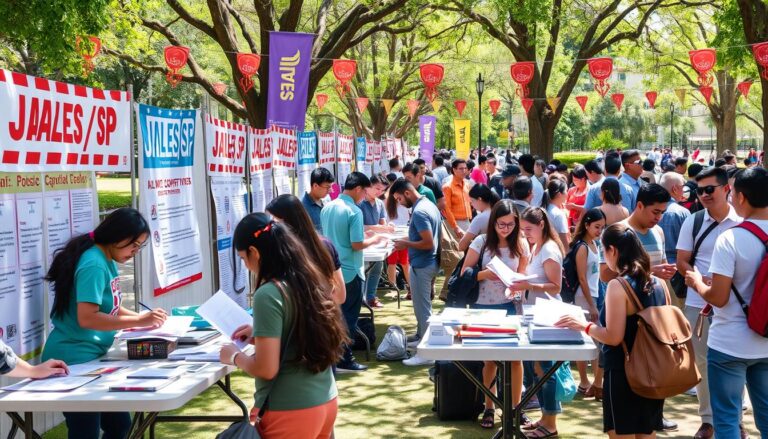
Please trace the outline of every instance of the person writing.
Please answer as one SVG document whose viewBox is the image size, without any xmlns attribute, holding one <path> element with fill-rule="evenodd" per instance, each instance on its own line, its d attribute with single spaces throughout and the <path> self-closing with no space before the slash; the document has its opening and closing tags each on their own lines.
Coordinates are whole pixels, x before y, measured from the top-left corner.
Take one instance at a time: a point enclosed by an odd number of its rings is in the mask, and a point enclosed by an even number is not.
<svg viewBox="0 0 768 439">
<path fill-rule="evenodd" d="M 338 305 L 331 300 L 333 287 L 331 280 L 307 256 L 306 246 L 283 224 L 273 221 L 264 213 L 252 213 L 241 220 L 233 234 L 233 244 L 248 269 L 256 275 L 257 289 L 253 296 L 253 325 L 243 325 L 232 334 L 232 338 L 247 341 L 255 347 L 253 355 L 244 354 L 233 344 L 224 345 L 220 352 L 221 363 L 234 365 L 255 378 L 256 388 L 254 407 L 259 407 L 258 429 L 262 438 L 329 438 L 332 434 L 338 406 L 336 385 L 331 368 L 342 356 L 342 345 L 349 342 Z"/>
<path fill-rule="evenodd" d="M 47 340 L 42 355 L 43 362 L 57 357 L 68 364 L 79 364 L 94 360 L 104 355 L 113 343 L 116 331 L 136 327 L 160 327 L 167 318 L 167 313 L 159 308 L 143 314 L 138 314 L 121 306 L 122 297 L 117 264 L 124 264 L 134 257 L 146 244 L 150 231 L 147 222 L 137 210 L 130 208 L 120 208 L 111 213 L 92 232 L 72 238 L 62 249 L 56 252 L 45 280 L 52 282 L 55 293 L 51 316 L 54 328 Z M 64 412 L 70 439 L 98 439 L 103 429 L 105 438 L 121 438 L 126 436 L 130 428 L 131 420 L 129 412 Z"/>
</svg>

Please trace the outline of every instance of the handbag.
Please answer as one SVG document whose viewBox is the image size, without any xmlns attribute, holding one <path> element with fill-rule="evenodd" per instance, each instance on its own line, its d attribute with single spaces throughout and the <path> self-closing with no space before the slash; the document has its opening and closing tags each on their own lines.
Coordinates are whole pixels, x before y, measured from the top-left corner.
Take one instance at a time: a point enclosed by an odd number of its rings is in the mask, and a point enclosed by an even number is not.
<svg viewBox="0 0 768 439">
<path fill-rule="evenodd" d="M 466 256 L 462 257 L 456 266 L 447 282 L 448 288 L 448 293 L 446 303 L 446 307 L 458 307 L 462 308 L 477 302 L 479 295 L 479 282 L 476 275 L 482 270 L 482 263 L 486 246 L 485 241 L 479 254 L 478 260 L 475 266 L 462 270 Z"/>
<path fill-rule="evenodd" d="M 558 369 L 555 374 L 556 384 L 555 400 L 562 402 L 569 402 L 573 400 L 577 392 L 577 386 L 572 374 L 570 367 L 570 363 L 566 360 Z"/>
<path fill-rule="evenodd" d="M 250 422 L 247 414 L 244 419 L 231 424 L 227 429 L 217 435 L 215 439 L 261 439 L 261 436 L 256 426 Z M 285 351 L 290 340 L 293 334 L 293 327 L 292 327 L 284 343 L 281 343 L 280 360 L 278 371 L 281 370 L 285 360 Z M 261 420 L 266 412 L 269 400 L 269 393 L 272 389 L 271 385 L 264 402 L 258 413 L 255 424 L 257 425 Z M 289 301 L 281 282 L 274 282 L 284 299 L 284 301 Z"/>
</svg>

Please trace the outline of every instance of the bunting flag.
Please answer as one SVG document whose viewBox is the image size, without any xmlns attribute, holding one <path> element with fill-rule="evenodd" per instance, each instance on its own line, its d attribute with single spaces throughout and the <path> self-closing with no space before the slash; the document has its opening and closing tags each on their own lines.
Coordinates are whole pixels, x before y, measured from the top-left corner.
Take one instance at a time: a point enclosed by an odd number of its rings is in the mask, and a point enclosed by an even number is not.
<svg viewBox="0 0 768 439">
<path fill-rule="evenodd" d="M 414 117 L 414 116 L 418 110 L 420 105 L 420 101 L 415 99 L 409 99 L 407 103 L 408 108 L 410 117 Z"/>
<path fill-rule="evenodd" d="M 499 100 L 494 99 L 489 101 L 490 108 L 493 116 L 495 117 L 499 109 L 501 104 L 501 100 Z"/>
<path fill-rule="evenodd" d="M 525 111 L 526 115 L 528 115 L 529 111 L 532 106 L 534 102 L 533 99 L 529 98 L 521 98 L 521 103 Z"/>
<path fill-rule="evenodd" d="M 705 98 L 708 105 L 710 104 L 712 95 L 714 90 L 713 87 L 709 86 L 701 86 L 700 85 L 699 90 L 701 93 Z"/>
<path fill-rule="evenodd" d="M 584 95 L 580 96 L 576 96 L 575 98 L 577 102 L 581 108 L 584 114 L 586 112 L 585 108 L 588 100 L 588 96 Z"/>
<path fill-rule="evenodd" d="M 677 88 L 679 89 L 675 89 L 675 93 L 682 107 L 686 106 L 685 105 L 685 100 L 687 92 L 687 90 L 683 88 Z"/>
<path fill-rule="evenodd" d="M 370 100 L 366 97 L 357 97 L 356 100 L 357 107 L 360 112 L 360 113 L 364 113 L 366 108 L 367 108 L 369 101 Z"/>
<path fill-rule="evenodd" d="M 624 94 L 620 93 L 615 93 L 611 95 L 611 98 L 618 111 L 621 111 L 621 107 L 624 99 Z"/>
<path fill-rule="evenodd" d="M 395 101 L 392 99 L 381 99 L 382 104 L 385 110 L 385 114 L 388 116 L 390 113 L 392 108 Z"/>
<path fill-rule="evenodd" d="M 454 119 L 455 136 L 456 156 L 459 158 L 466 159 L 469 157 L 470 147 L 470 120 L 464 119 Z"/>
<path fill-rule="evenodd" d="M 438 99 L 436 99 L 432 101 L 431 104 L 435 113 L 439 112 L 440 109 L 442 104 L 442 101 Z"/>
<path fill-rule="evenodd" d="M 645 93 L 645 95 L 652 109 L 655 109 L 655 103 L 658 95 L 656 91 L 649 91 Z"/>
<path fill-rule="evenodd" d="M 558 106 L 560 102 L 560 98 L 558 97 L 547 97 L 547 102 L 551 109 L 553 113 L 556 111 Z"/>
<path fill-rule="evenodd" d="M 319 112 L 320 110 L 321 112 L 324 106 L 327 102 L 329 98 L 327 94 L 321 93 L 316 95 L 316 101 Z"/>
<path fill-rule="evenodd" d="M 749 93 L 752 83 L 751 81 L 744 81 L 739 83 L 738 82 L 737 88 L 742 96 L 746 99 L 748 98 Z"/>
<path fill-rule="evenodd" d="M 461 117 L 465 108 L 467 103 L 466 100 L 455 100 L 454 103 L 456 109 L 460 117 Z"/>
</svg>

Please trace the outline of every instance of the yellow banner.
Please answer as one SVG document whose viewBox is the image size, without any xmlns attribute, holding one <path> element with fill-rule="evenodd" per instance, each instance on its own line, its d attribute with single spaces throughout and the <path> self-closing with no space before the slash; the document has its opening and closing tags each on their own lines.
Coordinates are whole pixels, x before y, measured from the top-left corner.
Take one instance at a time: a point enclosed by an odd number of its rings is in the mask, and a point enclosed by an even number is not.
<svg viewBox="0 0 768 439">
<path fill-rule="evenodd" d="M 390 114 L 392 108 L 394 103 L 394 99 L 382 99 L 381 101 L 385 109 L 385 112 L 387 116 Z"/>
<path fill-rule="evenodd" d="M 470 151 L 470 120 L 466 119 L 454 119 L 455 135 L 455 141 L 457 156 L 459 158 L 468 159 Z"/>
<path fill-rule="evenodd" d="M 547 99 L 547 103 L 548 103 L 553 113 L 554 111 L 555 113 L 560 102 L 560 98 L 558 97 L 548 97 Z"/>
<path fill-rule="evenodd" d="M 678 98 L 680 102 L 681 106 L 685 107 L 685 102 L 687 91 L 685 88 L 677 88 L 679 89 L 675 89 L 675 93 Z"/>
<path fill-rule="evenodd" d="M 442 101 L 437 99 L 433 101 L 432 102 L 431 104 L 435 113 L 438 113 L 442 104 Z"/>
</svg>

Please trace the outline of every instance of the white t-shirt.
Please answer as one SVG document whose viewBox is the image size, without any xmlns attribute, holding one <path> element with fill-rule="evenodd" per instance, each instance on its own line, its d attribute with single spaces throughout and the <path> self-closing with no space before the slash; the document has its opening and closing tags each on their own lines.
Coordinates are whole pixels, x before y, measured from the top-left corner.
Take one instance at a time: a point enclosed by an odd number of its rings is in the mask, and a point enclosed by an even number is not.
<svg viewBox="0 0 768 439">
<path fill-rule="evenodd" d="M 599 241 L 595 240 L 594 243 L 596 247 L 596 251 L 593 252 L 589 245 L 586 246 L 587 250 L 587 281 L 591 297 L 597 298 L 599 294 L 598 287 L 599 280 L 600 246 Z M 576 296 L 583 295 L 581 286 L 579 285 Z"/>
<path fill-rule="evenodd" d="M 549 239 L 542 247 L 540 252 L 536 253 L 536 248 L 531 249 L 532 256 L 529 264 L 526 270 L 526 275 L 533 275 L 536 276 L 528 281 L 531 283 L 549 283 L 550 281 L 547 277 L 545 272 L 544 263 L 548 260 L 553 260 L 562 268 L 563 256 L 558 245 L 553 241 Z M 535 297 L 543 297 L 543 292 L 531 290 L 528 298 L 527 303 L 531 303 L 535 302 Z M 557 297 L 560 297 L 558 292 Z"/>
<path fill-rule="evenodd" d="M 711 265 L 709 269 L 710 273 L 730 277 L 746 302 L 750 302 L 753 294 L 756 274 L 765 253 L 762 243 L 748 231 L 738 228 L 733 228 L 723 232 L 716 241 Z M 721 308 L 715 307 L 712 323 L 709 330 L 708 347 L 728 355 L 743 359 L 756 359 L 768 357 L 768 338 L 762 337 L 748 327 L 745 315 L 734 293 L 730 292 L 727 304 Z M 764 231 L 768 232 L 768 220 L 748 220 L 754 223 Z"/>
<path fill-rule="evenodd" d="M 396 226 L 408 226 L 410 221 L 410 216 L 411 214 L 410 209 L 407 208 L 398 203 L 397 206 L 397 218 L 390 218 L 387 214 L 387 222 L 390 222 Z"/>
<path fill-rule="evenodd" d="M 531 205 L 535 206 L 539 206 L 542 204 L 542 200 L 544 193 L 544 189 L 539 179 L 534 176 L 531 176 L 533 197 L 531 201 Z"/>
<path fill-rule="evenodd" d="M 487 233 L 487 230 L 489 225 L 489 221 L 491 209 L 489 208 L 477 215 L 471 222 L 467 231 L 467 233 L 470 233 L 476 236 Z"/>
<path fill-rule="evenodd" d="M 716 227 L 712 230 L 702 242 L 699 248 L 694 265 L 703 275 L 712 277 L 709 270 L 712 260 L 712 256 L 717 238 L 727 230 L 740 223 L 743 219 L 738 216 L 732 206 L 729 206 L 729 212 L 725 219 Z M 705 209 L 704 219 L 695 240 L 693 236 L 694 215 L 690 215 L 683 223 L 681 227 L 677 244 L 676 249 L 685 251 L 692 252 L 695 244 L 706 230 L 713 224 L 714 220 Z M 705 308 L 706 303 L 702 297 L 693 289 L 689 287 L 684 305 L 699 308 Z"/>
<path fill-rule="evenodd" d="M 479 294 L 477 304 L 486 305 L 504 304 L 513 300 L 505 295 L 507 287 L 502 281 L 482 280 L 479 285 Z M 518 271 L 519 257 L 510 257 L 509 248 L 501 248 L 499 257 L 511 270 Z M 469 248 L 473 250 L 479 254 L 486 240 L 486 235 L 482 234 L 474 238 Z M 481 256 L 481 267 L 484 269 L 494 256 L 490 251 L 486 249 Z M 523 252 L 522 257 L 527 258 L 529 257 L 528 245 L 521 245 Z"/>
<path fill-rule="evenodd" d="M 444 180 L 448 177 L 448 172 L 444 166 L 439 166 L 432 170 L 433 177 L 442 185 Z"/>
<path fill-rule="evenodd" d="M 553 204 L 549 204 L 546 210 L 553 228 L 558 233 L 564 234 L 569 232 L 567 217 L 564 211 L 555 205 Z"/>
</svg>

